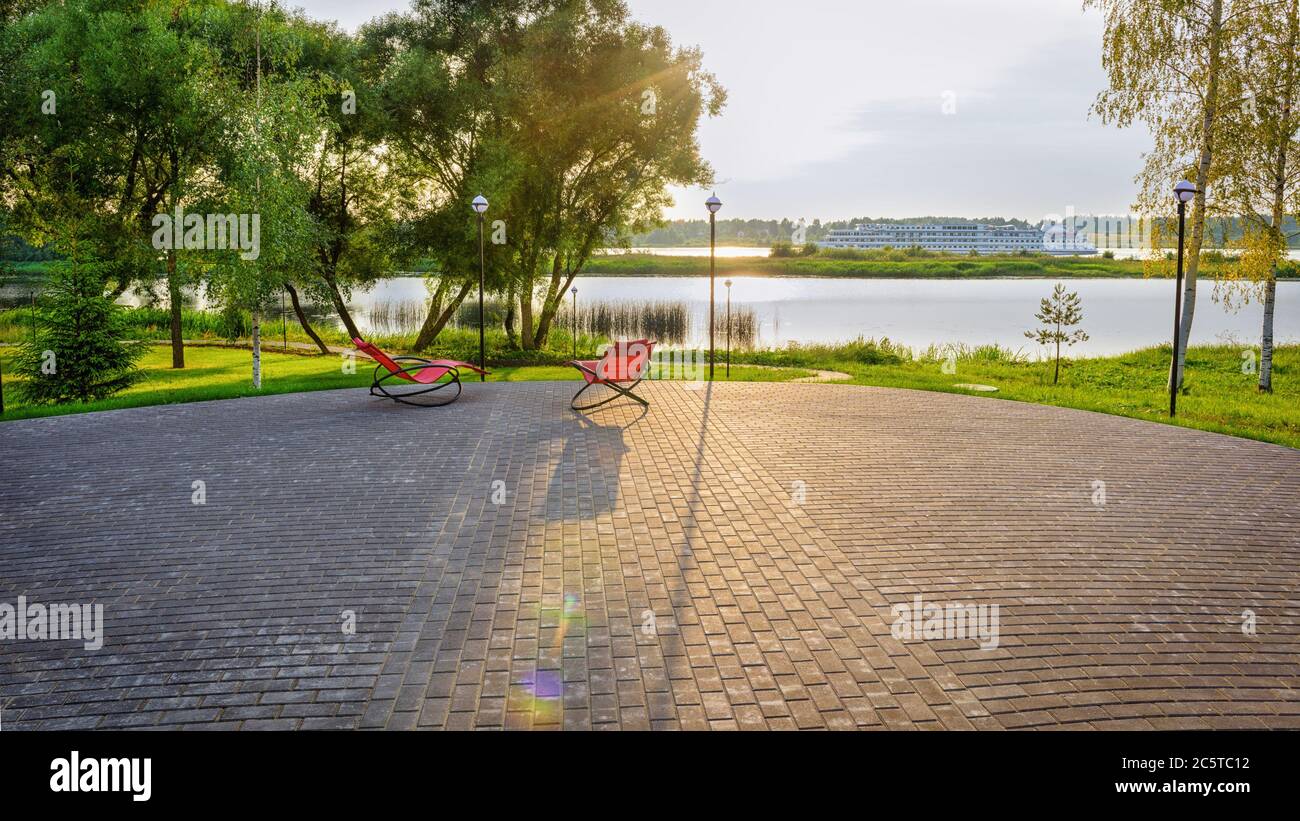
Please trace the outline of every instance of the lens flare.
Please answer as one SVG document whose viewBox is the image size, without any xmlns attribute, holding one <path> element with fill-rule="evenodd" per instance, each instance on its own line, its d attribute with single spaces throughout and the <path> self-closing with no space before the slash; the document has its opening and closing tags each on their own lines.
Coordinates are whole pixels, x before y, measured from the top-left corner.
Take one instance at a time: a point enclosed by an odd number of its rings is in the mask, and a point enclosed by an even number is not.
<svg viewBox="0 0 1300 821">
<path fill-rule="evenodd" d="M 563 681 L 561 672 L 557 670 L 534 670 L 520 679 L 514 686 L 510 701 L 509 709 L 530 712 L 535 723 L 558 723 L 562 707 Z M 540 615 L 544 623 L 554 619 L 556 624 L 555 637 L 551 644 L 551 650 L 558 654 L 562 647 L 564 639 L 573 632 L 584 631 L 586 622 L 581 597 L 574 593 L 564 595 L 563 604 L 559 607 L 542 608 Z"/>
</svg>

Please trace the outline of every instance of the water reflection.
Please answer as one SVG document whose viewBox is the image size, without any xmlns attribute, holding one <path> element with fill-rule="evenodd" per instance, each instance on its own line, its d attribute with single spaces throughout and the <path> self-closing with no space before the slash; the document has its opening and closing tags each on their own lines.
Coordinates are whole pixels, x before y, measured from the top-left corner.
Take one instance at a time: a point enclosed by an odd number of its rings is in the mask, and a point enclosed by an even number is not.
<svg viewBox="0 0 1300 821">
<path fill-rule="evenodd" d="M 753 312 L 755 344 L 762 347 L 846 341 L 859 337 L 884 337 L 919 350 L 934 344 L 998 345 L 1034 353 L 1022 334 L 1033 325 L 1039 300 L 1051 292 L 1052 279 L 947 280 L 796 278 L 731 273 L 733 312 Z M 1066 279 L 1067 288 L 1080 294 L 1088 340 L 1074 349 L 1075 354 L 1108 355 L 1166 342 L 1172 318 L 1172 282 L 1167 279 Z M 689 314 L 687 339 L 664 342 L 707 345 L 709 277 L 581 277 L 579 287 L 583 307 L 607 303 L 681 303 Z M 379 280 L 368 292 L 354 291 L 350 304 L 355 321 L 365 333 L 412 334 L 422 323 L 431 280 L 416 275 Z M 1263 310 L 1257 299 L 1233 311 L 1214 299 L 1214 282 L 1202 279 L 1193 332 L 1194 345 L 1230 340 L 1257 345 Z M 1275 337 L 1280 344 L 1300 342 L 1300 283 L 1285 280 L 1278 285 Z M 20 285 L 0 289 L 0 305 L 28 305 L 32 286 Z M 339 322 L 329 306 L 305 302 L 312 323 Z M 122 302 L 137 305 L 147 300 L 138 295 L 125 295 Z M 718 328 L 722 328 L 723 300 L 718 298 Z M 191 297 L 194 307 L 209 307 L 204 299 Z"/>
<path fill-rule="evenodd" d="M 756 312 L 756 345 L 782 346 L 789 342 L 824 343 L 883 336 L 916 349 L 951 343 L 992 344 L 1033 352 L 1022 332 L 1033 326 L 1040 300 L 1051 292 L 1053 281 L 1042 279 L 953 280 L 796 278 L 732 275 L 733 311 L 742 306 Z M 1172 280 L 1163 279 L 1066 279 L 1067 289 L 1079 292 L 1089 341 L 1076 347 L 1073 352 L 1100 355 L 1113 354 L 1166 342 L 1172 320 Z M 691 345 L 707 344 L 708 276 L 702 277 L 582 277 L 579 284 L 582 300 L 593 303 L 650 300 L 685 303 L 690 312 Z M 1258 339 L 1263 311 L 1257 300 L 1234 311 L 1213 300 L 1214 284 L 1207 280 L 1201 283 L 1193 335 L 1193 344 L 1208 344 L 1231 338 L 1248 342 Z M 1275 334 L 1279 343 L 1300 342 L 1300 282 L 1279 282 Z M 357 303 L 418 300 L 425 290 L 425 279 L 404 277 L 381 281 L 369 294 L 355 296 Z M 724 304 L 718 300 L 719 328 Z"/>
</svg>

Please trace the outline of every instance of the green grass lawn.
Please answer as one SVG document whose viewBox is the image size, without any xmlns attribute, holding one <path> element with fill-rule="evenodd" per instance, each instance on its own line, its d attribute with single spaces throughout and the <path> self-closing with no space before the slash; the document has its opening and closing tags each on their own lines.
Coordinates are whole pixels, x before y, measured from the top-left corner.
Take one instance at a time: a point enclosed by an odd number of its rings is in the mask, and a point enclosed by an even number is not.
<svg viewBox="0 0 1300 821">
<path fill-rule="evenodd" d="M 809 375 L 812 367 L 849 373 L 856 384 L 970 394 L 959 383 L 987 384 L 999 388 L 989 401 L 1014 400 L 1070 407 L 1168 423 L 1166 379 L 1169 349 L 1152 348 L 1116 357 L 1085 359 L 1063 363 L 1060 385 L 1051 384 L 1051 363 L 1019 361 L 991 349 L 964 350 L 957 356 L 955 373 L 946 374 L 934 350 L 914 359 L 906 350 L 860 341 L 839 346 L 817 346 L 736 355 L 752 364 L 733 364 L 731 381 L 782 381 Z M 19 401 L 9 363 L 13 350 L 0 349 L 0 360 L 5 370 L 5 420 L 149 405 L 341 388 L 368 386 L 372 366 L 358 358 L 356 374 L 344 374 L 339 357 L 296 356 L 269 352 L 263 355 L 263 387 L 259 392 L 250 386 L 250 354 L 248 350 L 212 347 L 187 347 L 185 370 L 171 370 L 169 348 L 152 345 L 142 364 L 149 378 L 114 398 L 100 402 L 52 407 L 24 407 Z M 1174 424 L 1267 441 L 1300 449 L 1300 346 L 1280 347 L 1275 354 L 1273 395 L 1257 393 L 1255 375 L 1242 372 L 1242 348 L 1235 346 L 1194 347 L 1189 354 L 1186 384 Z M 491 381 L 577 380 L 577 373 L 570 367 L 544 365 L 494 367 Z"/>
<path fill-rule="evenodd" d="M 980 396 L 1069 407 L 1168 423 L 1168 394 L 1166 378 L 1170 356 L 1169 346 L 1138 351 L 1120 356 L 1063 362 L 1060 384 L 1052 385 L 1051 363 L 1018 362 L 969 356 L 958 357 L 955 373 L 945 374 L 940 360 L 910 360 L 894 363 L 868 364 L 852 361 L 828 361 L 823 366 L 851 374 L 856 384 L 960 393 L 976 393 L 956 386 L 962 382 L 995 386 L 999 392 Z M 1300 448 L 1300 345 L 1276 349 L 1272 394 L 1261 394 L 1256 390 L 1257 375 L 1242 373 L 1242 346 L 1203 346 L 1189 350 L 1184 389 L 1178 400 L 1178 415 L 1171 423 Z"/>
<path fill-rule="evenodd" d="M 356 359 L 356 374 L 343 373 L 341 356 L 308 356 L 263 352 L 263 389 L 257 390 L 251 386 L 251 354 L 249 350 L 195 346 L 186 348 L 186 369 L 171 369 L 170 347 L 155 344 L 140 363 L 148 378 L 111 399 L 91 403 L 33 407 L 23 406 L 16 389 L 19 380 L 11 374 L 12 349 L 0 349 L 0 364 L 4 373 L 5 420 L 154 405 L 365 386 L 369 386 L 374 365 L 363 358 Z M 578 380 L 578 372 L 570 367 L 556 366 L 494 367 L 489 381 Z M 810 371 L 794 368 L 771 369 L 755 367 L 733 366 L 731 381 L 781 381 L 812 375 Z"/>
</svg>

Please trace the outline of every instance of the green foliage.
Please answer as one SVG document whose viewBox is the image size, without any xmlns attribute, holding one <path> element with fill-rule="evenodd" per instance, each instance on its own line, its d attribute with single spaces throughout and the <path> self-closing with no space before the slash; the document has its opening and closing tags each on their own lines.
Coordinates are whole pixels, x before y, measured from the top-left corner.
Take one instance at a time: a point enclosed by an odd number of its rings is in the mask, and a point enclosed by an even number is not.
<svg viewBox="0 0 1300 821">
<path fill-rule="evenodd" d="M 1056 366 L 1054 382 L 1059 379 L 1060 355 L 1060 348 L 1063 343 L 1068 347 L 1088 339 L 1088 334 L 1081 329 L 1069 330 L 1082 322 L 1082 313 L 1077 292 L 1067 293 L 1063 285 L 1057 282 L 1051 296 L 1041 300 L 1040 309 L 1034 316 L 1040 321 L 1040 327 L 1025 332 L 1026 337 L 1044 346 L 1055 346 L 1055 356 Z"/>
<path fill-rule="evenodd" d="M 832 344 L 801 344 L 793 341 L 782 348 L 766 351 L 733 352 L 733 361 L 780 367 L 818 367 L 833 368 L 838 363 L 854 363 L 864 365 L 894 365 L 910 360 L 912 356 L 910 349 L 892 342 L 887 337 L 878 340 L 859 337 L 851 342 Z"/>
<path fill-rule="evenodd" d="M 503 220 L 502 242 L 487 243 L 489 285 L 519 302 L 522 347 L 543 347 L 572 280 L 597 250 L 613 238 L 650 227 L 670 202 L 668 187 L 705 185 L 713 173 L 700 154 L 695 132 L 702 117 L 719 114 L 725 95 L 695 49 L 674 47 L 665 31 L 636 23 L 623 3 L 590 2 L 518 3 L 434 4 L 417 15 L 389 17 L 363 32 L 366 50 L 383 79 L 377 91 L 386 116 L 393 150 L 419 187 L 429 190 L 413 225 L 433 241 L 431 251 L 445 281 L 477 274 L 480 243 L 465 206 L 476 193 L 485 193 L 491 204 L 487 221 Z M 452 287 L 434 298 L 436 306 L 459 293 Z M 422 331 L 416 346 L 428 345 L 432 334 Z M 535 296 L 541 304 L 534 317 L 531 308 Z"/>
<path fill-rule="evenodd" d="M 106 398 L 129 387 L 144 376 L 135 364 L 144 352 L 139 344 L 125 342 L 126 326 L 122 320 L 123 310 L 104 294 L 102 273 L 97 265 L 67 262 L 56 265 L 38 313 L 37 336 L 22 343 L 15 361 L 15 371 L 25 379 L 20 384 L 21 395 L 30 404 L 85 402 Z"/>
<path fill-rule="evenodd" d="M 772 243 L 768 257 L 777 258 L 810 257 L 822 252 L 818 245 L 814 242 L 809 241 L 797 246 L 789 242 L 783 240 Z"/>
<path fill-rule="evenodd" d="M 1027 356 L 1021 351 L 991 343 L 972 347 L 962 343 L 948 343 L 943 345 L 931 345 L 917 357 L 917 361 L 928 362 L 983 363 L 1018 363 L 1027 361 Z"/>
</svg>

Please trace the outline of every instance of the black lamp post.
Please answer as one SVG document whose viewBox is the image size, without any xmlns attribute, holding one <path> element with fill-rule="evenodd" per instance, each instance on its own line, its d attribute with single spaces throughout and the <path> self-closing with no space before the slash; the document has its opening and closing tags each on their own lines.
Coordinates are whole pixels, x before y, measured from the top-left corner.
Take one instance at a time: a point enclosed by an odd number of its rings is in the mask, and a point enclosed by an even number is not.
<svg viewBox="0 0 1300 821">
<path fill-rule="evenodd" d="M 480 332 L 480 347 L 479 368 L 485 370 L 485 331 L 484 308 L 485 261 L 484 240 L 484 216 L 489 204 L 485 197 L 480 194 L 472 200 L 472 207 L 478 216 L 478 229 L 480 249 L 480 274 L 478 308 Z M 480 373 L 480 382 L 485 381 L 485 375 Z"/>
<path fill-rule="evenodd" d="M 709 368 L 709 378 L 711 382 L 714 378 L 715 340 L 714 328 L 715 308 L 715 223 L 716 214 L 723 204 L 714 192 L 706 201 L 706 206 L 710 213 L 710 285 L 709 340 L 710 357 Z"/>
<path fill-rule="evenodd" d="M 576 301 L 578 290 L 574 285 L 571 290 L 573 298 L 573 357 L 576 361 L 577 351 L 578 327 L 578 322 L 577 305 Z"/>
<path fill-rule="evenodd" d="M 726 375 L 729 380 L 730 374 L 730 361 L 731 331 L 732 325 L 731 321 L 730 298 L 732 280 L 728 279 L 723 282 L 727 289 L 726 306 Z"/>
<path fill-rule="evenodd" d="M 1172 356 L 1170 375 L 1170 394 L 1169 413 L 1171 418 L 1175 416 L 1177 392 L 1179 387 L 1178 365 L 1181 335 L 1181 297 L 1183 277 L 1183 260 L 1186 204 L 1193 199 L 1197 191 L 1192 183 L 1183 179 L 1175 185 L 1174 191 L 1178 207 L 1178 248 L 1177 253 Z"/>
</svg>

